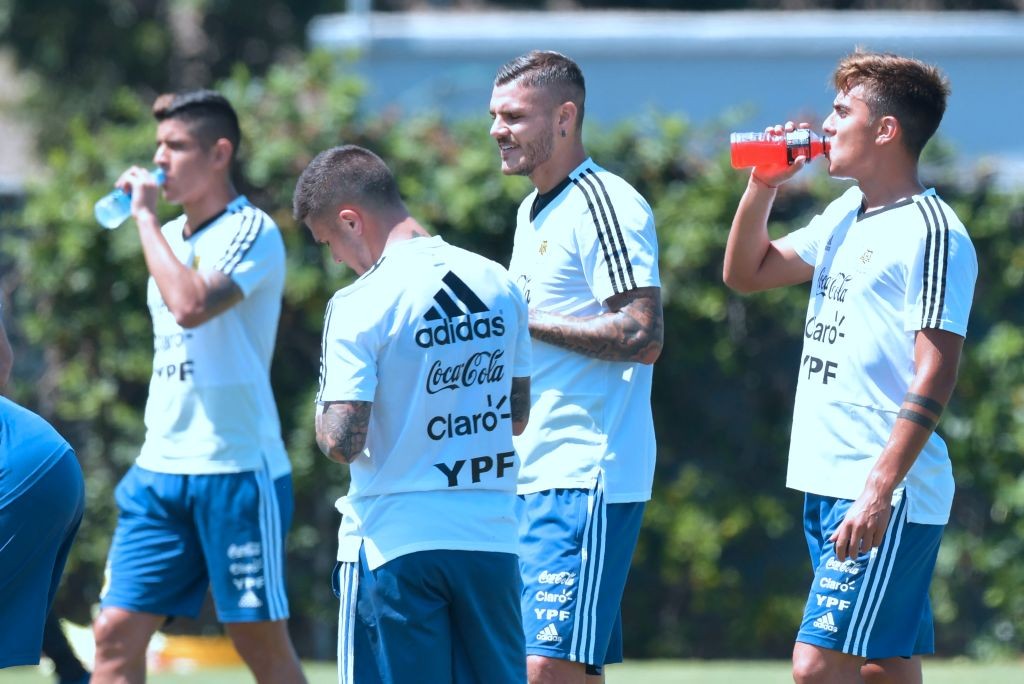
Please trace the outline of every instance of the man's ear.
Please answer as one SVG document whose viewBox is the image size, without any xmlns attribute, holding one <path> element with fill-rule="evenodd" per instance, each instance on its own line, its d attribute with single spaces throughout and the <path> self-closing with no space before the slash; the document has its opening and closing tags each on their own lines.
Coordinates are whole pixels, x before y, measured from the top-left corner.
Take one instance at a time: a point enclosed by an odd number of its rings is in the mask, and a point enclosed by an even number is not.
<svg viewBox="0 0 1024 684">
<path fill-rule="evenodd" d="M 362 235 L 364 228 L 364 223 L 361 215 L 358 210 L 350 206 L 342 206 L 338 212 L 339 224 L 344 231 L 351 231 L 356 235 Z"/>
<path fill-rule="evenodd" d="M 214 144 L 212 148 L 212 160 L 214 165 L 219 168 L 230 168 L 234 147 L 228 139 L 224 138 L 219 138 Z"/>
<path fill-rule="evenodd" d="M 897 118 L 893 116 L 884 116 L 878 121 L 876 133 L 876 143 L 881 144 L 887 144 L 896 140 L 902 135 L 902 128 Z"/>
<path fill-rule="evenodd" d="M 559 106 L 558 117 L 558 123 L 559 127 L 565 130 L 575 130 L 578 113 L 575 103 L 568 101 L 563 103 Z"/>
</svg>

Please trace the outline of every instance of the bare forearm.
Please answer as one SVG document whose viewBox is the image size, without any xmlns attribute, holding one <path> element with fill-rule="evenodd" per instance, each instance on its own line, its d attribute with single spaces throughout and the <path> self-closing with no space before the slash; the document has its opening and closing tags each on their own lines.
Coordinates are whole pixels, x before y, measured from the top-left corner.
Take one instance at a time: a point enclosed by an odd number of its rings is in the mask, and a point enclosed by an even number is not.
<svg viewBox="0 0 1024 684">
<path fill-rule="evenodd" d="M 161 233 L 155 215 L 145 212 L 136 217 L 146 265 L 156 284 L 166 305 L 179 324 L 186 328 L 191 328 L 210 320 L 244 298 L 242 292 L 230 278 L 219 271 L 199 272 L 187 265 L 182 264 L 174 253 Z"/>
<path fill-rule="evenodd" d="M 866 488 L 875 490 L 883 497 L 890 494 L 904 479 L 936 427 L 943 411 L 951 396 L 956 383 L 959 358 L 959 346 L 953 341 L 953 349 L 943 350 L 930 346 L 928 340 L 919 337 L 917 348 L 927 347 L 927 356 L 918 356 L 919 370 L 902 403 L 894 426 L 887 444 L 869 475 Z"/>
<path fill-rule="evenodd" d="M 522 434 L 528 424 L 531 405 L 530 382 L 530 377 L 513 377 L 512 382 L 510 401 L 513 436 Z"/>
<path fill-rule="evenodd" d="M 349 464 L 359 456 L 365 447 L 370 414 L 372 403 L 364 401 L 331 402 L 322 406 L 316 416 L 316 438 L 318 446 L 324 455 L 339 463 Z"/>
<path fill-rule="evenodd" d="M 594 316 L 584 317 L 571 317 L 534 309 L 530 311 L 529 329 L 533 338 L 583 355 L 608 361 L 654 363 L 660 354 L 663 345 L 664 325 L 659 288 L 643 288 L 615 296 L 608 301 L 611 311 Z"/>
<path fill-rule="evenodd" d="M 767 224 L 777 191 L 757 181 L 751 176 L 746 189 L 740 201 L 730 229 L 725 252 L 723 271 L 723 280 L 731 288 L 744 292 L 756 290 L 755 279 L 769 251 L 771 244 L 767 228 Z"/>
<path fill-rule="evenodd" d="M 181 312 L 195 309 L 201 298 L 202 279 L 198 272 L 182 264 L 161 234 L 160 227 L 155 215 L 147 212 L 136 216 L 144 258 L 149 272 L 153 277 L 165 303 L 176 316 Z"/>
</svg>

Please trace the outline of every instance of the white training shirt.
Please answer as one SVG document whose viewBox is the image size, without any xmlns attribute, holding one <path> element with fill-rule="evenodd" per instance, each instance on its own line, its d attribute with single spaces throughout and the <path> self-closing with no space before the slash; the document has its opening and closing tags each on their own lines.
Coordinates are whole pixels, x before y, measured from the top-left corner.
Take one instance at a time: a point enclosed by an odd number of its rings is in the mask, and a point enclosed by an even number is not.
<svg viewBox="0 0 1024 684">
<path fill-rule="evenodd" d="M 412 238 L 388 244 L 376 265 L 333 297 L 326 311 L 317 412 L 330 401 L 372 401 L 366 451 L 350 464 L 351 481 L 348 494 L 336 503 L 341 514 L 338 561 L 355 562 L 362 544 L 371 569 L 407 553 L 441 549 L 517 553 L 516 484 L 519 463 L 513 450 L 510 396 L 513 377 L 530 377 L 530 345 L 525 300 L 503 267 L 476 254 L 450 245 L 437 236 Z"/>
<path fill-rule="evenodd" d="M 519 494 L 558 488 L 589 488 L 602 477 L 608 503 L 647 501 L 651 496 L 656 449 L 650 402 L 653 366 L 637 363 L 604 361 L 535 340 L 530 423 L 514 443 L 522 459 Z M 660 287 L 657 239 L 653 214 L 647 202 L 627 182 L 587 159 L 558 187 L 540 197 L 535 190 L 519 208 L 510 272 L 525 294 L 531 308 L 576 317 L 595 316 L 609 311 L 604 302 L 613 295 L 642 287 Z"/>
<path fill-rule="evenodd" d="M 154 329 L 154 354 L 153 371 L 145 413 L 146 436 L 137 464 L 152 471 L 179 474 L 233 473 L 267 468 L 274 479 L 290 472 L 290 464 L 281 438 L 279 419 L 270 383 L 269 372 L 275 342 L 285 276 L 285 250 L 279 230 L 270 217 L 239 195 L 221 214 L 187 238 L 183 237 L 184 215 L 164 225 L 161 231 L 180 262 L 199 272 L 218 270 L 231 278 L 245 296 L 241 301 L 205 323 L 190 329 L 180 327 L 167 307 L 153 278 L 148 279 L 148 302 Z"/>
<path fill-rule="evenodd" d="M 788 487 L 824 496 L 855 500 L 863 490 L 869 472 L 887 442 L 915 372 L 914 359 L 915 332 L 924 329 L 941 329 L 965 337 L 977 273 L 976 253 L 967 232 L 950 207 L 932 189 L 887 207 L 861 215 L 862 193 L 854 186 L 832 203 L 808 225 L 781 240 L 814 269 L 794 413 L 787 482 Z M 951 464 L 944 441 L 934 432 L 894 496 L 909 496 L 909 521 L 926 524 L 946 524 L 954 490 Z"/>
</svg>

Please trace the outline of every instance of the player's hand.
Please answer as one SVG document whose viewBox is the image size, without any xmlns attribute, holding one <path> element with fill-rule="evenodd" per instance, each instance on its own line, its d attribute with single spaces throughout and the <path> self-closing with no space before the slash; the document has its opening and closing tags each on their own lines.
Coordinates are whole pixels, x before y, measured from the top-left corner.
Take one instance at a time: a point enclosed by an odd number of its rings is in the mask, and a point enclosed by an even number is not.
<svg viewBox="0 0 1024 684">
<path fill-rule="evenodd" d="M 796 175 L 804 166 L 807 159 L 802 155 L 795 158 L 791 165 L 781 165 L 759 166 L 754 167 L 751 173 L 755 182 L 768 187 L 777 187 Z M 797 124 L 789 120 L 783 125 L 770 126 L 765 129 L 765 134 L 780 136 L 798 129 L 809 129 L 811 124 L 804 122 Z"/>
<path fill-rule="evenodd" d="M 138 218 L 144 211 L 155 215 L 159 190 L 156 180 L 148 170 L 138 166 L 132 166 L 118 178 L 116 186 L 131 194 L 131 207 L 133 217 Z"/>
<path fill-rule="evenodd" d="M 835 546 L 836 557 L 841 562 L 849 558 L 855 558 L 881 545 L 891 516 L 891 493 L 886 497 L 869 490 L 865 490 L 851 506 L 839 528 L 829 539 Z"/>
</svg>

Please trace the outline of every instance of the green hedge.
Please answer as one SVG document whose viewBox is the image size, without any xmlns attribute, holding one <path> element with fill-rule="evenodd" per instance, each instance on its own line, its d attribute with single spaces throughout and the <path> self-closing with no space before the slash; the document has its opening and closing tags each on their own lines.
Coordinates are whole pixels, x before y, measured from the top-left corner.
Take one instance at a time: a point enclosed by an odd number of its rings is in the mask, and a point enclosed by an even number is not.
<svg viewBox="0 0 1024 684">
<path fill-rule="evenodd" d="M 789 652 L 810 577 L 800 525 L 801 497 L 782 486 L 806 292 L 804 287 L 740 298 L 721 285 L 721 262 L 728 226 L 746 179 L 727 165 L 722 125 L 697 130 L 679 118 L 650 115 L 615 130 L 587 130 L 588 147 L 598 162 L 630 179 L 651 201 L 658 221 L 666 321 L 666 348 L 655 369 L 654 399 L 659 448 L 655 497 L 649 505 L 624 608 L 627 655 L 631 657 L 785 657 Z M 507 263 L 517 204 L 530 188 L 526 179 L 502 177 L 484 111 L 478 120 L 448 125 L 438 120 L 371 117 L 360 111 L 361 87 L 333 57 L 317 54 L 254 78 L 241 68 L 220 86 L 242 113 L 242 189 L 283 227 L 290 269 L 272 377 L 294 468 L 296 515 L 288 546 L 293 633 L 303 656 L 330 658 L 334 654 L 335 604 L 327 583 L 335 552 L 335 499 L 347 488 L 346 470 L 318 454 L 311 423 L 323 309 L 330 295 L 350 279 L 289 215 L 294 180 L 316 152 L 341 142 L 367 145 L 390 162 L 414 215 L 446 239 Z M 57 609 L 84 622 L 101 587 L 105 557 L 116 515 L 111 490 L 136 455 L 143 436 L 142 415 L 151 363 L 151 330 L 144 299 L 146 272 L 134 228 L 103 232 L 92 221 L 91 206 L 126 164 L 149 160 L 154 144 L 147 103 L 125 90 L 107 105 L 105 126 L 73 118 L 45 159 L 49 177 L 31 188 L 22 213 L 1 215 L 0 263 L 11 264 L 2 281 L 12 300 L 7 320 L 18 351 L 13 395 L 52 419 L 75 445 L 87 476 L 88 513 L 67 570 Z M 933 587 L 940 653 L 986 656 L 1020 653 L 1024 639 L 1024 480 L 1020 465 L 1024 442 L 1024 314 L 1019 287 L 1024 276 L 1022 199 L 993 189 L 985 178 L 956 175 L 952 159 L 935 150 L 927 178 L 957 210 L 975 240 L 982 269 L 959 388 L 942 424 L 954 458 L 959 489 Z M 772 229 L 775 236 L 806 220 L 844 187 L 818 171 L 779 195 Z"/>
</svg>

